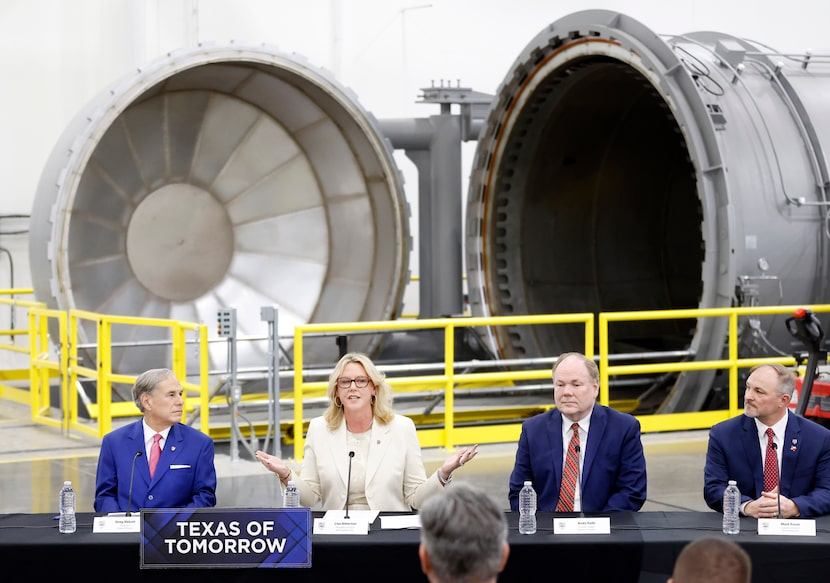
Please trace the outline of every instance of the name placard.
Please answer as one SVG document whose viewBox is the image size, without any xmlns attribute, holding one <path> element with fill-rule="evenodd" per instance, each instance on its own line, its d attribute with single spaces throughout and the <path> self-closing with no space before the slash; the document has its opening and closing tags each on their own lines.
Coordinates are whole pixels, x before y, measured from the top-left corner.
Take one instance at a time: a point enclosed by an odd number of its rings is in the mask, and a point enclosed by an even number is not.
<svg viewBox="0 0 830 583">
<path fill-rule="evenodd" d="M 369 531 L 369 523 L 364 519 L 359 518 L 339 519 L 333 519 L 319 518 L 314 520 L 314 534 L 336 534 L 359 535 L 367 535 Z"/>
<path fill-rule="evenodd" d="M 379 511 L 365 510 L 350 510 L 348 518 L 344 510 L 330 510 L 325 513 L 323 517 L 314 520 L 313 534 L 342 534 L 367 535 L 369 531 L 369 526 L 377 517 Z"/>
<path fill-rule="evenodd" d="M 816 536 L 816 527 L 815 520 L 809 519 L 758 519 L 758 535 L 782 535 L 805 536 Z"/>
<path fill-rule="evenodd" d="M 135 513 L 128 516 L 124 513 L 118 513 L 113 515 L 95 516 L 93 522 L 93 533 L 106 533 L 129 532 L 140 532 L 140 515 Z"/>
<path fill-rule="evenodd" d="M 141 545 L 140 568 L 311 568 L 311 512 L 309 508 L 234 509 L 200 508 L 196 509 L 141 509 Z"/>
<path fill-rule="evenodd" d="M 610 534 L 610 517 L 589 517 L 567 518 L 553 518 L 554 534 Z"/>
</svg>

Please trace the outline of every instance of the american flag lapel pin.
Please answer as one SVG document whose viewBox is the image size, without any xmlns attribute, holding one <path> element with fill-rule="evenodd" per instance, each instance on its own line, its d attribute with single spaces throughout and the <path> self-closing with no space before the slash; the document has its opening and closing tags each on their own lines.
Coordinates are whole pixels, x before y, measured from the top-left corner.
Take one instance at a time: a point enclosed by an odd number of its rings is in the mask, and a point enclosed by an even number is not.
<svg viewBox="0 0 830 583">
<path fill-rule="evenodd" d="M 791 451 L 794 452 L 797 450 L 797 439 L 792 439 L 792 444 L 790 448 Z"/>
</svg>

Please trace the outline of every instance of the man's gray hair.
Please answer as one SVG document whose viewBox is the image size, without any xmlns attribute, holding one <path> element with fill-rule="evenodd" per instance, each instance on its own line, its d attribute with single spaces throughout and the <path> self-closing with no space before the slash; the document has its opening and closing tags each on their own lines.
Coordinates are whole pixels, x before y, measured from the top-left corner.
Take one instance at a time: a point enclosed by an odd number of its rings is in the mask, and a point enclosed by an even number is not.
<svg viewBox="0 0 830 583">
<path fill-rule="evenodd" d="M 555 379 L 558 366 L 568 358 L 571 357 L 575 357 L 583 363 L 592 381 L 599 383 L 600 378 L 598 366 L 594 360 L 579 352 L 565 352 L 558 356 L 552 367 L 552 377 Z"/>
<path fill-rule="evenodd" d="M 169 377 L 175 377 L 174 373 L 170 369 L 164 368 L 158 368 L 145 371 L 137 377 L 132 390 L 132 395 L 135 403 L 139 410 L 143 413 L 144 409 L 141 399 L 143 394 L 152 392 L 159 382 Z"/>
<path fill-rule="evenodd" d="M 469 484 L 461 482 L 448 487 L 442 492 L 427 498 L 420 511 L 421 531 L 421 542 L 424 546 L 435 574 L 444 583 L 454 582 L 459 583 L 495 579 L 501 569 L 508 529 L 504 513 L 487 493 Z"/>
<path fill-rule="evenodd" d="M 750 375 L 759 368 L 766 367 L 773 369 L 777 376 L 778 380 L 777 390 L 779 395 L 793 395 L 795 386 L 795 376 L 791 369 L 778 363 L 762 363 L 752 367 L 749 372 Z"/>
</svg>

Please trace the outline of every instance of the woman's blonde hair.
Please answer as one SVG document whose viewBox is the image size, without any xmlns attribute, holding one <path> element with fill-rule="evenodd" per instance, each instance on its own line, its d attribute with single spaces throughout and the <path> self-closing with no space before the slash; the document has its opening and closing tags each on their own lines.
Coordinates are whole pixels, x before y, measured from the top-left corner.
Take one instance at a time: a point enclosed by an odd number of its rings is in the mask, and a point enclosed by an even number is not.
<svg viewBox="0 0 830 583">
<path fill-rule="evenodd" d="M 347 364 L 354 362 L 362 366 L 367 376 L 376 389 L 376 394 L 372 399 L 373 418 L 384 424 L 389 423 L 395 416 L 393 405 L 392 390 L 385 378 L 385 374 L 376 367 L 369 357 L 362 353 L 352 352 L 343 356 L 338 362 L 329 376 L 327 394 L 329 401 L 329 405 L 324 414 L 327 426 L 332 431 L 339 427 L 344 417 L 344 411 L 342 405 L 337 397 L 337 381 L 342 374 Z"/>
</svg>

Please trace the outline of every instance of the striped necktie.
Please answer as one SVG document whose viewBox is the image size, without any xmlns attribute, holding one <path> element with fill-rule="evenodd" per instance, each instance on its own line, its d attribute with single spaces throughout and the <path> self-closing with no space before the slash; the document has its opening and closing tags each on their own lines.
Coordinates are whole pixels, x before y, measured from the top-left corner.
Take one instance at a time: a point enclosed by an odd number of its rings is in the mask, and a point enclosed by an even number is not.
<svg viewBox="0 0 830 583">
<path fill-rule="evenodd" d="M 579 469 L 579 427 L 578 423 L 572 423 L 572 437 L 569 444 L 564 466 L 560 490 L 560 497 L 556 509 L 557 512 L 574 512 L 574 501 Z"/>
</svg>

